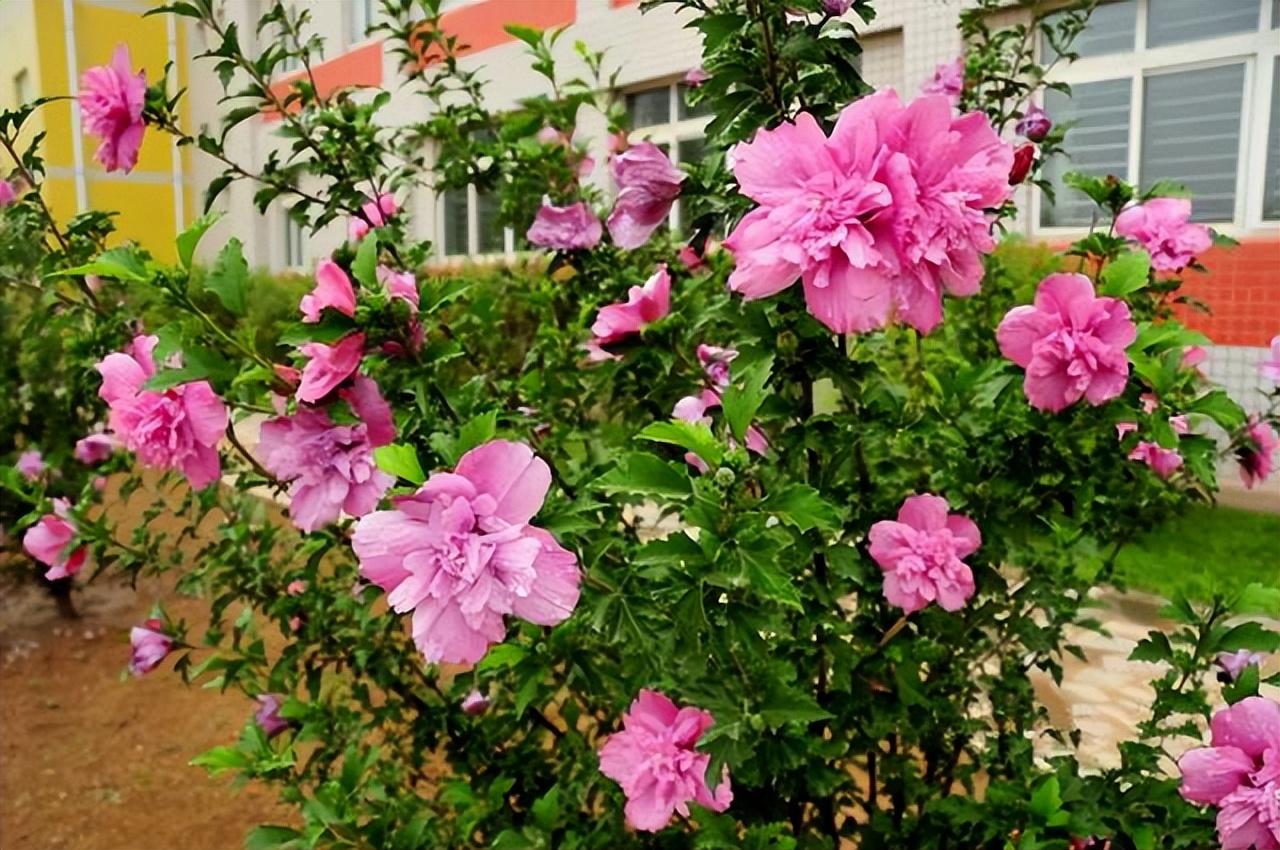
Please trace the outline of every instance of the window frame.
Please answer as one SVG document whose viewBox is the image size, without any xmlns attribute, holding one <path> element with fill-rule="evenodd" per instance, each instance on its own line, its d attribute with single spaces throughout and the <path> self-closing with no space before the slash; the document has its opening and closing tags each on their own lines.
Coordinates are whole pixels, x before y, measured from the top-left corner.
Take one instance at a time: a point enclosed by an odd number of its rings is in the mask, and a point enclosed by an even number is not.
<svg viewBox="0 0 1280 850">
<path fill-rule="evenodd" d="M 1238 33 L 1150 48 L 1146 47 L 1151 0 L 1137 0 L 1134 47 L 1126 52 L 1085 57 L 1055 69 L 1048 79 L 1073 85 L 1111 80 L 1128 80 L 1130 85 L 1130 120 L 1127 167 L 1130 178 L 1149 183 L 1152 178 L 1142 173 L 1141 152 L 1145 117 L 1143 108 L 1147 77 L 1239 64 L 1244 65 L 1234 210 L 1231 221 L 1210 221 L 1204 223 L 1228 235 L 1276 228 L 1277 219 L 1263 219 L 1265 167 L 1271 97 L 1280 94 L 1280 80 L 1274 79 L 1275 56 L 1280 55 L 1280 42 L 1271 20 L 1272 0 L 1258 0 L 1257 28 L 1250 32 Z M 1034 190 L 1028 208 L 1030 232 L 1036 236 L 1052 239 L 1075 237 L 1088 231 L 1088 225 L 1041 225 L 1043 192 Z M 1070 151 L 1070 133 L 1065 148 Z"/>
<path fill-rule="evenodd" d="M 677 168 L 681 163 L 679 156 L 679 142 L 705 140 L 705 129 L 714 116 L 691 116 L 680 120 L 682 76 L 664 82 L 652 83 L 628 87 L 620 91 L 621 97 L 666 89 L 668 97 L 668 122 L 633 127 L 628 134 L 628 141 L 633 144 L 643 141 L 649 141 L 657 145 L 666 147 L 668 157 Z M 667 223 L 673 233 L 680 233 L 681 204 L 674 204 Z"/>
<path fill-rule="evenodd" d="M 306 236 L 301 225 L 291 216 L 288 209 L 284 209 L 282 213 L 283 235 L 282 268 L 286 271 L 305 271 L 307 263 Z M 293 246 L 296 235 L 297 253 L 296 262 L 292 262 Z"/>
<path fill-rule="evenodd" d="M 378 10 L 377 0 L 346 0 L 346 8 L 344 18 L 344 32 L 348 49 L 366 42 L 375 37 L 368 35 L 368 30 L 374 23 Z"/>
<path fill-rule="evenodd" d="M 466 188 L 467 196 L 467 249 L 465 253 L 453 254 L 445 254 L 447 221 L 446 214 L 446 192 L 436 192 L 436 211 L 435 244 L 440 249 L 437 253 L 438 259 L 443 262 L 510 260 L 516 257 L 514 230 L 510 227 L 503 227 L 503 248 L 501 252 L 480 252 L 479 211 L 478 192 L 474 184 L 468 184 Z"/>
</svg>

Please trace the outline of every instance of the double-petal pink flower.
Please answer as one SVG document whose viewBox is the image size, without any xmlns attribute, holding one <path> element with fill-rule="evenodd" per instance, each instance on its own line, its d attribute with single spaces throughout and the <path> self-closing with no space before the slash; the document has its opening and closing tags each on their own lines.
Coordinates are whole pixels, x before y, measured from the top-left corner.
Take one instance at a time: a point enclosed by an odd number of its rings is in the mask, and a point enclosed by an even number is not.
<svg viewBox="0 0 1280 850">
<path fill-rule="evenodd" d="M 1243 443 L 1237 452 L 1242 482 L 1247 489 L 1251 489 L 1266 480 L 1275 469 L 1277 451 L 1280 447 L 1280 437 L 1272 427 L 1255 414 L 1251 416 L 1245 428 Z"/>
<path fill-rule="evenodd" d="M 869 553 L 885 573 L 883 591 L 887 600 L 910 614 L 936 601 L 946 611 L 956 611 L 963 607 L 976 590 L 971 568 L 961 560 L 973 553 L 981 544 L 981 535 L 975 523 L 967 517 L 948 513 L 949 505 L 945 499 L 934 495 L 913 495 L 905 500 L 895 521 L 878 521 L 869 531 Z"/>
<path fill-rule="evenodd" d="M 1177 762 L 1182 779 L 1180 794 L 1189 801 L 1217 807 L 1217 831 L 1222 850 L 1278 850 L 1280 846 L 1280 704 L 1262 697 L 1251 696 L 1219 711 L 1211 720 L 1211 745 L 1186 752 Z"/>
<path fill-rule="evenodd" d="M 607 220 L 607 226 L 614 243 L 625 250 L 639 248 L 647 242 L 655 230 L 665 222 L 678 195 L 685 175 L 671 163 L 666 154 L 652 142 L 643 142 L 614 155 L 612 169 L 618 192 L 614 208 Z"/>
<path fill-rule="evenodd" d="M 315 274 L 316 285 L 311 292 L 302 297 L 299 307 L 303 315 L 303 322 L 314 323 L 321 321 L 323 309 L 332 309 L 349 317 L 355 317 L 356 297 L 352 281 L 345 271 L 330 258 L 325 258 L 318 263 Z"/>
<path fill-rule="evenodd" d="M 158 666 L 173 648 L 173 640 L 164 630 L 163 625 L 159 619 L 152 618 L 145 621 L 142 626 L 134 626 L 130 631 L 131 659 L 129 665 L 129 672 L 136 677 L 150 672 Z"/>
<path fill-rule="evenodd" d="M 202 489 L 217 480 L 220 474 L 220 462 L 217 447 L 227 426 L 228 418 L 226 407 L 206 381 L 190 382 L 158 391 L 142 389 L 156 372 L 153 351 L 159 340 L 156 336 L 139 336 L 134 339 L 128 351 L 108 355 L 95 367 L 104 379 L 99 394 L 110 407 L 108 423 L 111 432 L 147 466 L 180 470 L 194 489 Z"/>
<path fill-rule="evenodd" d="M 1280 335 L 1272 338 L 1269 345 L 1268 357 L 1259 364 L 1258 369 L 1260 374 L 1275 385 L 1280 386 Z"/>
<path fill-rule="evenodd" d="M 645 326 L 667 316 L 670 312 L 670 299 L 671 279 L 665 264 L 660 264 L 654 274 L 641 286 L 631 286 L 626 303 L 608 305 L 601 308 L 591 328 L 593 337 L 586 347 L 592 360 L 610 359 L 614 356 L 605 351 L 604 347 L 621 341 L 640 332 Z"/>
<path fill-rule="evenodd" d="M 146 89 L 146 72 L 133 73 L 128 45 L 121 43 L 115 48 L 110 64 L 87 69 L 81 76 L 79 106 L 85 131 L 101 139 L 93 158 L 109 172 L 120 170 L 129 173 L 136 165 L 145 130 L 142 118 Z"/>
<path fill-rule="evenodd" d="M 346 335 L 332 346 L 317 342 L 307 343 L 299 347 L 300 352 L 309 358 L 301 372 L 300 380 L 295 396 L 301 402 L 314 403 L 323 399 L 355 374 L 363 358 L 365 338 L 363 332 Z"/>
<path fill-rule="evenodd" d="M 540 625 L 554 625 L 568 618 L 578 603 L 580 576 L 575 555 L 561 547 L 549 533 L 529 524 L 542 505 L 551 481 L 550 469 L 527 445 L 495 440 L 465 453 L 452 473 L 436 473 L 412 496 L 395 500 L 396 510 L 371 513 L 358 521 L 352 541 L 362 577 L 386 590 L 390 606 L 399 613 L 413 612 L 412 632 L 415 642 L 429 662 L 473 664 L 506 635 L 505 617 L 512 616 Z"/>
<path fill-rule="evenodd" d="M 108 459 L 119 447 L 119 442 L 110 435 L 103 433 L 92 433 L 76 442 L 74 449 L 74 457 L 83 464 L 90 466 L 96 465 Z"/>
<path fill-rule="evenodd" d="M 48 580 L 62 579 L 76 574 L 83 568 L 88 556 L 88 547 L 80 546 L 68 551 L 69 545 L 76 535 L 76 527 L 70 519 L 70 503 L 65 499 L 58 498 L 53 501 L 54 513 L 44 516 L 25 533 L 22 546 L 33 558 L 49 567 L 44 576 Z"/>
<path fill-rule="evenodd" d="M 1096 297 L 1091 280 L 1080 274 L 1053 274 L 1041 281 L 1033 304 L 1011 308 L 997 328 L 997 339 L 1003 355 L 1025 370 L 1024 391 L 1030 403 L 1040 409 L 1058 413 L 1083 397 L 1095 407 L 1119 396 L 1127 383 L 1130 365 L 1125 348 L 1135 340 L 1137 332 L 1126 303 L 1110 297 Z"/>
<path fill-rule="evenodd" d="M 1161 447 L 1158 443 L 1151 441 L 1140 441 L 1128 455 L 1128 459 L 1145 463 L 1162 479 L 1168 479 L 1175 471 L 1183 466 L 1184 460 L 1180 452 L 1176 449 Z"/>
<path fill-rule="evenodd" d="M 689 816 L 691 802 L 715 812 L 724 812 L 732 802 L 733 797 L 727 764 L 723 769 L 720 782 L 713 791 L 705 780 L 711 756 L 695 749 L 699 740 L 715 723 L 709 712 L 691 707 L 679 708 L 663 694 L 643 689 L 623 718 L 623 729 L 607 738 L 599 751 L 601 772 L 620 784 L 627 799 L 624 811 L 629 825 L 638 830 L 656 832 L 667 826 L 675 815 Z"/>
<path fill-rule="evenodd" d="M 557 250 L 576 250 L 593 248 L 601 241 L 603 231 L 600 221 L 584 201 L 561 207 L 552 205 L 545 197 L 533 223 L 526 234 L 529 241 L 536 246 Z"/>
<path fill-rule="evenodd" d="M 390 409 L 372 379 L 357 375 L 351 389 L 342 393 L 361 421 L 354 424 L 335 424 L 326 410 L 301 406 L 293 416 L 269 420 L 262 425 L 259 449 L 262 465 L 280 480 L 290 482 L 290 518 L 303 532 L 310 532 L 337 521 L 343 512 L 354 517 L 362 517 L 374 509 L 396 479 L 376 466 L 373 450 L 394 440 L 394 428 Z"/>
<path fill-rule="evenodd" d="M 1126 208 L 1115 218 L 1115 232 L 1138 243 L 1150 254 L 1152 267 L 1159 271 L 1178 272 L 1212 245 L 1212 237 L 1204 226 L 1189 223 L 1192 207 L 1191 201 L 1183 198 L 1155 198 L 1144 203 Z"/>
<path fill-rule="evenodd" d="M 41 477 L 47 466 L 40 451 L 35 448 L 21 453 L 15 463 L 14 467 L 21 476 L 29 481 L 36 481 Z"/>
<path fill-rule="evenodd" d="M 965 60 L 962 55 L 951 62 L 937 65 L 931 78 L 921 85 L 920 91 L 922 95 L 942 95 L 949 99 L 952 105 L 957 104 L 964 88 L 965 78 Z"/>
<path fill-rule="evenodd" d="M 808 113 L 733 148 L 734 170 L 742 192 L 759 203 L 724 242 L 737 261 L 728 286 L 751 299 L 772 296 L 801 279 L 809 312 L 835 333 L 866 332 L 898 319 L 927 334 L 942 320 L 942 292 L 965 296 L 977 293 L 983 273 L 981 255 L 994 247 L 988 211 L 1007 200 L 1012 153 L 980 112 L 955 117 L 946 97 L 926 95 L 904 106 L 891 89 L 860 100 L 843 110 L 829 139 Z"/>
</svg>

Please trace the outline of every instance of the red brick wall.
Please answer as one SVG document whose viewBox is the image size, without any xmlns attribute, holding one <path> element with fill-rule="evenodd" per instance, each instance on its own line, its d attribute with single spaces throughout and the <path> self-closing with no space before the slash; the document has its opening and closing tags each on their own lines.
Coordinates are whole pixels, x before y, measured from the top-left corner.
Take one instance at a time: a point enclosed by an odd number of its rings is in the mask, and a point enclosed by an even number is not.
<svg viewBox="0 0 1280 850">
<path fill-rule="evenodd" d="M 1191 327 L 1208 335 L 1215 344 L 1237 346 L 1267 346 L 1271 338 L 1280 333 L 1280 236 L 1241 239 L 1241 244 L 1232 248 L 1213 248 L 1199 258 L 1208 273 L 1186 272 L 1182 292 L 1206 302 L 1212 311 L 1209 316 L 1183 307 L 1178 308 L 1178 316 Z"/>
</svg>

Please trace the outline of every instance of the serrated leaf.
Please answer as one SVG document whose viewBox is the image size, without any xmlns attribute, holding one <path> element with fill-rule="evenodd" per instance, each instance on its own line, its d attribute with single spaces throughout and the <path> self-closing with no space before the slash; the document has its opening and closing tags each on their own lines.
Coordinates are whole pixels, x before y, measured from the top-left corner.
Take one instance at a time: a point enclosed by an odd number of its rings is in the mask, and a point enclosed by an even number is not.
<svg viewBox="0 0 1280 850">
<path fill-rule="evenodd" d="M 245 839 L 244 850 L 292 850 L 303 837 L 301 833 L 289 827 L 270 825 L 260 825 L 252 830 Z"/>
<path fill-rule="evenodd" d="M 198 756 L 188 763 L 192 766 L 206 768 L 211 776 L 216 776 L 223 772 L 230 770 L 238 770 L 248 767 L 250 763 L 249 757 L 238 749 L 226 746 L 217 746 Z"/>
<path fill-rule="evenodd" d="M 145 262 L 133 246 L 122 246 L 105 251 L 91 263 L 56 273 L 50 276 L 98 275 L 124 281 L 140 282 L 148 279 Z"/>
<path fill-rule="evenodd" d="M 1059 782 L 1057 776 L 1049 776 L 1036 789 L 1029 802 L 1029 809 L 1042 821 L 1047 821 L 1056 813 L 1060 811 L 1062 803 L 1060 793 Z"/>
<path fill-rule="evenodd" d="M 175 238 L 179 261 L 184 268 L 190 269 L 195 250 L 201 238 L 221 217 L 222 212 L 210 212 L 200 217 L 185 230 Z"/>
<path fill-rule="evenodd" d="M 840 519 L 837 510 L 822 498 L 818 491 L 808 485 L 797 484 L 769 496 L 761 505 L 761 509 L 773 514 L 780 520 L 803 532 L 816 528 L 832 531 L 840 526 Z"/>
<path fill-rule="evenodd" d="M 415 485 L 421 485 L 426 479 L 415 449 L 411 446 L 395 443 L 377 448 L 374 452 L 375 460 L 379 468 L 388 473 L 394 475 Z"/>
<path fill-rule="evenodd" d="M 1102 283 L 1100 290 L 1102 295 L 1113 297 L 1121 297 L 1141 289 L 1147 285 L 1151 267 L 1150 256 L 1144 251 L 1139 250 L 1122 254 L 1106 266 L 1102 273 Z"/>
<path fill-rule="evenodd" d="M 460 427 L 454 446 L 457 458 L 452 461 L 455 463 L 466 452 L 493 439 L 496 431 L 497 411 L 492 410 L 472 418 Z"/>
<path fill-rule="evenodd" d="M 379 245 L 376 232 L 370 232 L 360 244 L 352 264 L 352 275 L 361 284 L 370 289 L 376 288 L 378 284 L 376 271 L 378 258 Z"/>
<path fill-rule="evenodd" d="M 1280 633 L 1257 622 L 1251 621 L 1236 625 L 1225 632 L 1216 642 L 1217 651 L 1233 652 L 1240 650 L 1248 650 L 1253 652 L 1272 653 L 1280 648 Z"/>
<path fill-rule="evenodd" d="M 248 266 L 243 254 L 243 246 L 238 238 L 232 237 L 219 253 L 214 265 L 205 281 L 205 288 L 216 295 L 225 308 L 235 316 L 244 316 L 246 312 L 245 289 L 248 277 Z"/>
<path fill-rule="evenodd" d="M 778 689 L 770 693 L 763 701 L 758 712 L 761 718 L 773 731 L 789 722 L 809 723 L 832 718 L 832 714 L 822 709 L 814 699 L 798 691 Z"/>
<path fill-rule="evenodd" d="M 1192 401 L 1186 405 L 1187 412 L 1202 414 L 1208 416 L 1223 429 L 1229 432 L 1234 431 L 1244 425 L 1246 418 L 1246 414 L 1242 407 L 1223 390 L 1216 389 Z"/>
<path fill-rule="evenodd" d="M 1129 660 L 1155 662 L 1169 661 L 1173 656 L 1173 649 L 1167 636 L 1162 632 L 1154 630 L 1149 632 L 1147 637 L 1139 641 L 1129 656 Z"/>
<path fill-rule="evenodd" d="M 718 467 L 723 459 L 723 448 L 705 423 L 694 423 L 681 420 L 675 420 L 667 422 L 657 422 L 648 426 L 635 436 L 639 439 L 676 445 L 694 453 L 712 468 Z"/>
<path fill-rule="evenodd" d="M 519 645 L 503 643 L 492 647 L 478 663 L 475 668 L 477 672 L 483 672 L 513 667 L 526 657 L 529 651 Z"/>
<path fill-rule="evenodd" d="M 692 483 L 687 472 L 679 471 L 666 461 L 648 453 L 636 452 L 625 457 L 609 472 L 595 481 L 593 485 L 609 493 L 622 492 L 667 497 L 689 497 L 692 493 Z"/>
<path fill-rule="evenodd" d="M 762 597 L 773 600 L 799 611 L 803 611 L 803 604 L 799 592 L 791 578 L 779 568 L 778 550 L 771 547 L 759 549 L 752 546 L 742 546 L 736 550 L 743 565 L 743 574 L 753 590 Z"/>
<path fill-rule="evenodd" d="M 543 797 L 533 803 L 530 810 L 534 824 L 545 832 L 551 832 L 559 822 L 561 813 L 560 787 L 557 783 Z"/>
<path fill-rule="evenodd" d="M 1223 699 L 1229 705 L 1233 705 L 1245 698 L 1258 695 L 1261 673 L 1259 665 L 1251 664 L 1246 666 L 1237 679 L 1225 685 L 1222 690 Z"/>
<path fill-rule="evenodd" d="M 764 388 L 770 377 L 774 358 L 770 356 L 744 367 L 736 369 L 733 382 L 722 394 L 721 403 L 726 422 L 735 438 L 740 444 L 745 443 L 746 432 L 765 398 Z"/>
</svg>

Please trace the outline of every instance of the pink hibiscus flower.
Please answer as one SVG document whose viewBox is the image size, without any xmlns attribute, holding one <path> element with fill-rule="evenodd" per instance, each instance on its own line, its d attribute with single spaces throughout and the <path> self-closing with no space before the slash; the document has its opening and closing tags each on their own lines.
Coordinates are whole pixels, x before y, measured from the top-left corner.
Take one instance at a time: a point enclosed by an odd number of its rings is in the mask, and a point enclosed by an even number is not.
<svg viewBox="0 0 1280 850">
<path fill-rule="evenodd" d="M 599 351 L 607 359 L 613 356 L 604 351 L 604 347 L 621 341 L 640 332 L 645 326 L 667 316 L 670 312 L 670 295 L 671 281 L 666 264 L 659 264 L 656 272 L 641 286 L 630 287 L 628 301 L 622 304 L 612 304 L 601 308 L 591 328 L 593 338 L 587 346 L 589 352 Z"/>
<path fill-rule="evenodd" d="M 503 640 L 506 632 L 505 617 L 509 615 L 540 625 L 554 625 L 570 617 L 578 601 L 580 576 L 575 555 L 561 547 L 549 533 L 528 523 L 542 506 L 551 478 L 549 467 L 523 444 L 495 440 L 465 453 L 452 473 L 436 473 L 412 496 L 395 500 L 396 510 L 371 513 L 357 523 L 352 543 L 363 577 L 387 591 L 389 604 L 397 613 L 413 612 L 413 639 L 428 661 L 470 664 L 480 661 L 490 646 Z"/>
<path fill-rule="evenodd" d="M 1268 358 L 1259 364 L 1259 373 L 1268 380 L 1280 387 L 1280 334 L 1271 339 Z"/>
<path fill-rule="evenodd" d="M 705 389 L 699 395 L 687 396 L 680 399 L 673 408 L 672 417 L 692 423 L 713 424 L 707 411 L 721 406 L 722 402 L 720 395 L 712 389 Z M 764 433 L 754 425 L 749 425 L 745 434 L 745 442 L 747 450 L 762 456 L 767 453 L 770 445 Z M 710 469 L 697 453 L 689 452 L 684 456 L 687 463 L 704 473 Z M 739 446 L 731 434 L 726 441 L 730 449 L 735 449 Z"/>
<path fill-rule="evenodd" d="M 76 443 L 74 449 L 74 457 L 83 464 L 90 466 L 96 465 L 108 459 L 119 446 L 118 441 L 110 435 L 103 433 L 94 433 L 83 438 Z"/>
<path fill-rule="evenodd" d="M 938 95 L 945 96 L 953 106 L 958 103 L 965 84 L 965 62 L 964 57 L 958 57 L 951 62 L 940 64 L 936 66 L 933 76 L 921 86 L 920 91 L 921 95 Z"/>
<path fill-rule="evenodd" d="M 686 817 L 690 814 L 688 803 L 693 802 L 716 813 L 726 811 L 733 799 L 727 764 L 714 791 L 707 785 L 706 776 L 711 756 L 695 749 L 699 740 L 715 723 L 710 713 L 691 707 L 679 708 L 663 694 L 643 689 L 623 718 L 623 730 L 609 736 L 599 750 L 601 773 L 620 784 L 627 799 L 624 811 L 628 825 L 638 830 L 656 832 L 666 827 L 676 813 Z"/>
<path fill-rule="evenodd" d="M 724 389 L 729 386 L 731 378 L 730 364 L 738 355 L 738 351 L 731 348 L 724 348 L 700 344 L 696 350 L 697 357 L 702 365 L 708 379 L 714 388 Z"/>
<path fill-rule="evenodd" d="M 971 519 L 957 514 L 949 514 L 947 500 L 933 495 L 913 495 L 906 499 L 900 509 L 896 521 L 878 521 L 869 531 L 869 553 L 885 573 L 883 590 L 887 600 L 910 614 L 936 601 L 946 611 L 959 611 L 976 590 L 971 568 L 961 560 L 976 550 L 981 544 L 981 534 Z"/>
<path fill-rule="evenodd" d="M 351 278 L 330 258 L 325 258 L 318 263 L 315 274 L 316 285 L 313 290 L 302 298 L 299 306 L 303 316 L 303 322 L 314 323 L 321 321 L 323 309 L 332 309 L 349 317 L 355 317 L 356 297 Z"/>
<path fill-rule="evenodd" d="M 68 552 L 67 550 L 76 533 L 76 527 L 70 519 L 70 503 L 65 499 L 53 499 L 54 513 L 44 516 L 27 531 L 23 539 L 23 547 L 33 558 L 49 567 L 44 576 L 48 580 L 62 579 L 76 574 L 83 568 L 88 556 L 88 548 L 82 545 Z"/>
<path fill-rule="evenodd" d="M 1249 420 L 1244 432 L 1244 440 L 1237 452 L 1237 458 L 1240 465 L 1240 473 L 1243 484 L 1248 490 L 1264 482 L 1275 469 L 1277 448 L 1280 448 L 1280 437 L 1270 425 L 1253 415 Z"/>
<path fill-rule="evenodd" d="M 194 489 L 202 489 L 217 480 L 220 474 L 220 462 L 217 447 L 229 422 L 226 407 L 206 381 L 189 382 L 160 391 L 144 390 L 143 385 L 157 373 L 152 351 L 160 340 L 155 336 L 138 336 L 125 352 L 109 354 L 95 367 L 104 379 L 99 394 L 109 406 L 109 430 L 146 466 L 180 470 Z"/>
<path fill-rule="evenodd" d="M 336 425 L 325 410 L 301 406 L 293 416 L 269 420 L 262 425 L 259 446 L 263 466 L 282 481 L 290 482 L 290 516 L 293 523 L 304 532 L 310 532 L 337 521 L 343 512 L 354 517 L 364 516 L 375 508 L 396 479 L 377 467 L 372 450 L 393 441 L 394 433 L 390 410 L 372 379 L 357 375 L 353 389 L 344 394 L 355 412 L 365 420 L 352 425 Z"/>
<path fill-rule="evenodd" d="M 376 270 L 377 280 L 385 286 L 389 298 L 401 300 L 409 305 L 412 314 L 417 314 L 420 304 L 420 296 L 415 275 L 410 272 L 397 272 L 384 265 L 379 265 Z"/>
<path fill-rule="evenodd" d="M 810 114 L 802 113 L 794 123 L 758 132 L 752 141 L 734 147 L 734 171 L 743 193 L 760 203 L 738 225 L 724 244 L 735 256 L 737 266 L 729 279 L 730 288 L 752 299 L 772 296 L 801 278 L 809 312 L 835 333 L 865 332 L 886 325 L 893 316 L 927 334 L 942 320 L 942 291 L 963 297 L 977 292 L 982 276 L 981 254 L 994 248 L 987 209 L 1002 204 L 1011 190 L 1007 182 L 1013 154 L 980 113 L 954 117 L 946 97 L 921 97 L 905 107 L 891 89 L 860 100 L 843 110 L 829 140 Z"/>
<path fill-rule="evenodd" d="M 665 153 L 651 142 L 643 142 L 614 155 L 612 169 L 615 183 L 619 191 L 614 208 L 607 220 L 607 226 L 614 243 L 623 249 L 635 249 L 645 244 L 655 230 L 665 222 L 678 195 L 685 175 L 671 163 Z"/>
<path fill-rule="evenodd" d="M 1052 122 L 1046 112 L 1037 105 L 1031 103 L 1015 127 L 1015 132 L 1033 142 L 1039 143 L 1046 137 L 1052 128 Z"/>
<path fill-rule="evenodd" d="M 548 198 L 544 197 L 542 204 L 526 236 L 531 243 L 540 247 L 556 250 L 573 250 L 594 248 L 600 241 L 603 231 L 599 220 L 585 202 L 580 201 L 565 207 L 558 207 L 551 204 Z"/>
<path fill-rule="evenodd" d="M 487 712 L 490 705 L 490 701 L 488 697 L 483 694 L 478 690 L 472 689 L 463 699 L 460 704 L 461 711 L 470 716 L 480 716 Z"/>
<path fill-rule="evenodd" d="M 1033 304 L 1016 307 L 1008 312 L 997 329 L 997 338 L 1003 355 L 1025 370 L 1024 391 L 1030 403 L 1040 409 L 1058 413 L 1084 396 L 1093 407 L 1120 396 L 1127 382 L 1130 366 L 1125 349 L 1137 336 L 1127 305 L 1114 298 L 1096 297 L 1091 280 L 1080 274 L 1053 274 L 1041 281 Z"/>
<path fill-rule="evenodd" d="M 29 481 L 37 481 L 47 468 L 40 451 L 36 449 L 32 449 L 23 452 L 19 455 L 14 467 L 21 476 Z"/>
<path fill-rule="evenodd" d="M 394 195 L 387 193 L 378 194 L 376 199 L 368 201 L 361 206 L 362 217 L 358 216 L 352 218 L 349 224 L 349 241 L 360 241 L 367 235 L 371 228 L 370 222 L 375 227 L 383 226 L 400 210 Z"/>
<path fill-rule="evenodd" d="M 692 88 L 698 88 L 712 77 L 700 66 L 696 66 L 685 73 L 682 81 L 688 86 Z"/>
<path fill-rule="evenodd" d="M 8 180 L 0 179 L 0 210 L 8 206 L 15 202 L 17 195 L 13 185 Z"/>
<path fill-rule="evenodd" d="M 1280 705 L 1263 697 L 1251 696 L 1219 711 L 1211 720 L 1211 745 L 1189 751 L 1177 761 L 1182 780 L 1180 793 L 1189 802 L 1217 806 L 1217 831 L 1222 850 L 1277 850 L 1280 846 Z"/>
<path fill-rule="evenodd" d="M 313 403 L 321 400 L 354 374 L 357 370 L 363 357 L 365 338 L 363 332 L 348 335 L 331 346 L 314 342 L 301 345 L 299 351 L 309 358 L 301 373 L 301 378 L 295 396 L 299 401 Z"/>
<path fill-rule="evenodd" d="M 280 716 L 280 710 L 285 701 L 285 695 L 273 693 L 259 694 L 255 699 L 258 703 L 259 707 L 254 716 L 254 720 L 263 731 L 268 739 L 273 738 L 289 728 L 289 721 Z"/>
<path fill-rule="evenodd" d="M 141 676 L 154 670 L 173 648 L 173 639 L 163 631 L 163 625 L 159 619 L 152 618 L 145 621 L 142 626 L 133 627 L 130 632 L 131 656 L 129 671 L 134 676 Z"/>
<path fill-rule="evenodd" d="M 1161 447 L 1158 443 L 1150 441 L 1142 441 L 1128 455 L 1128 459 L 1145 463 L 1162 479 L 1167 479 L 1178 469 L 1183 466 L 1184 460 L 1179 451 L 1175 449 Z"/>
<path fill-rule="evenodd" d="M 1234 652 L 1220 652 L 1214 661 L 1222 670 L 1220 677 L 1224 676 L 1230 681 L 1236 681 L 1245 671 L 1249 667 L 1262 665 L 1264 658 L 1262 654 L 1251 652 L 1245 648 Z"/>
<path fill-rule="evenodd" d="M 1178 272 L 1212 245 L 1212 239 L 1206 227 L 1188 223 L 1192 208 L 1191 200 L 1179 198 L 1155 198 L 1144 203 L 1126 208 L 1115 218 L 1115 232 L 1138 243 L 1150 254 L 1152 267 L 1159 271 Z"/>
<path fill-rule="evenodd" d="M 80 84 L 79 106 L 85 131 L 101 139 L 93 158 L 109 172 L 120 170 L 129 173 L 136 166 L 145 128 L 142 118 L 146 88 L 146 72 L 133 73 L 128 45 L 122 43 L 116 47 L 109 65 L 90 68 L 83 73 Z"/>
</svg>

